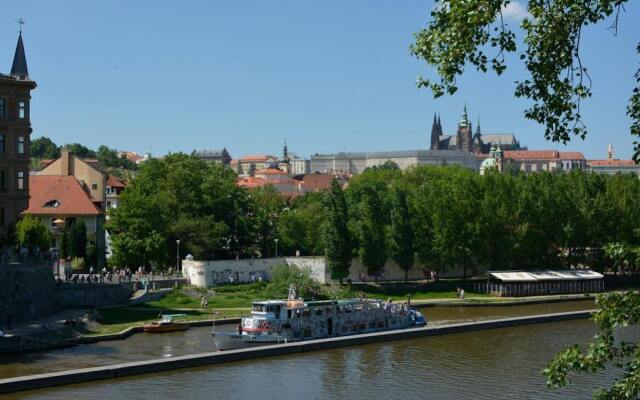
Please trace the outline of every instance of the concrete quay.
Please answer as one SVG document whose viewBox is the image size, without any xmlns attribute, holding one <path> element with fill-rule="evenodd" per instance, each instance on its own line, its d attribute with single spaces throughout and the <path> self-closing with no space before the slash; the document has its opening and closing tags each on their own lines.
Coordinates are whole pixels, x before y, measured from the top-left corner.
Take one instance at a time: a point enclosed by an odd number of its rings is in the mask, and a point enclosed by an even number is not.
<svg viewBox="0 0 640 400">
<path fill-rule="evenodd" d="M 328 349 L 389 341 L 458 333 L 523 325 L 590 318 L 594 310 L 590 310 L 508 318 L 431 327 L 414 328 L 313 340 L 220 352 L 214 352 L 136 362 L 34 375 L 4 379 L 0 379 L 0 393 L 7 393 L 121 377 L 193 367 L 198 367 L 236 361 L 284 355 Z"/>
</svg>

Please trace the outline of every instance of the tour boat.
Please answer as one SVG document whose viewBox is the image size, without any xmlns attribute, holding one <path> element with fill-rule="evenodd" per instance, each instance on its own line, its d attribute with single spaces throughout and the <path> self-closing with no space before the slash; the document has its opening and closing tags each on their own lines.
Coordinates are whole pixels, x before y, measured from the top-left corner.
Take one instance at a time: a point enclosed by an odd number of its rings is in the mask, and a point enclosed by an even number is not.
<svg viewBox="0 0 640 400">
<path fill-rule="evenodd" d="M 186 314 L 169 314 L 165 315 L 162 315 L 162 319 L 160 321 L 156 321 L 149 323 L 143 325 L 144 332 L 153 333 L 161 333 L 179 331 L 183 331 L 189 329 L 189 325 L 182 323 L 177 323 L 172 321 L 173 317 L 186 316 Z"/>
<path fill-rule="evenodd" d="M 412 308 L 408 302 L 403 304 L 363 298 L 346 300 L 310 301 L 306 302 L 296 297 L 295 288 L 290 288 L 288 300 L 273 300 L 253 302 L 251 316 L 243 318 L 234 332 L 219 332 L 211 331 L 218 350 L 227 350 L 281 343 L 350 335 L 408 328 L 427 325 L 426 319 L 420 312 Z"/>
</svg>

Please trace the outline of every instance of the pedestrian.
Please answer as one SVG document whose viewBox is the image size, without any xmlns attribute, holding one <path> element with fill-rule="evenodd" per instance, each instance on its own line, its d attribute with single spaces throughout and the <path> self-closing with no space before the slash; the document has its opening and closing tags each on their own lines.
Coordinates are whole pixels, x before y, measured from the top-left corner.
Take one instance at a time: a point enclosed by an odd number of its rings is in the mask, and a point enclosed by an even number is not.
<svg viewBox="0 0 640 400">
<path fill-rule="evenodd" d="M 208 307 L 208 301 L 207 297 L 204 297 L 204 309 L 206 310 Z"/>
<path fill-rule="evenodd" d="M 465 293 L 464 289 L 461 288 L 460 293 L 460 299 L 463 300 L 464 300 Z"/>
</svg>

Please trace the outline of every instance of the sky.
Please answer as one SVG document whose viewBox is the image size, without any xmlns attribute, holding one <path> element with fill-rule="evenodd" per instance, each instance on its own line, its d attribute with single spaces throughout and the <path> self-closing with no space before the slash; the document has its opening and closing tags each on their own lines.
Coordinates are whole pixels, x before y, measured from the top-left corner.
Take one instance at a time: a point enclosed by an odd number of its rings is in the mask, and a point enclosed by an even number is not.
<svg viewBox="0 0 640 400">
<path fill-rule="evenodd" d="M 234 158 L 249 154 L 280 154 L 285 137 L 290 151 L 306 157 L 316 153 L 427 149 L 434 112 L 440 113 L 445 133 L 454 133 L 465 103 L 475 127 L 479 117 L 483 133 L 514 133 L 522 144 L 534 150 L 582 151 L 587 158 L 606 158 L 607 143 L 612 142 L 617 158 L 631 158 L 633 138 L 628 134 L 630 122 L 625 112 L 640 59 L 635 53 L 640 27 L 634 20 L 640 13 L 640 4 L 632 1 L 621 16 L 617 36 L 606 29 L 609 22 L 585 30 L 582 54 L 593 81 L 593 97 L 583 102 L 583 116 L 590 133 L 586 140 L 575 138 L 567 145 L 545 141 L 542 127 L 524 118 L 523 113 L 529 102 L 513 98 L 514 82 L 527 76 L 517 57 L 510 57 L 510 68 L 500 77 L 467 69 L 454 96 L 435 99 L 429 91 L 415 87 L 417 76 L 434 76 L 428 66 L 408 53 L 415 33 L 427 25 L 434 2 L 413 0 L 256 0 L 234 1 L 184 0 L 180 2 L 160 0 L 61 1 L 23 0 L 5 5 L 0 16 L 0 72 L 9 73 L 18 34 L 17 18 L 25 20 L 23 36 L 30 75 L 39 85 L 32 95 L 32 138 L 47 136 L 59 144 L 77 142 L 96 149 L 101 143 L 113 148 L 161 155 L 171 152 L 227 148 Z M 505 12 L 513 28 L 526 13 L 526 1 L 520 0 Z"/>
</svg>

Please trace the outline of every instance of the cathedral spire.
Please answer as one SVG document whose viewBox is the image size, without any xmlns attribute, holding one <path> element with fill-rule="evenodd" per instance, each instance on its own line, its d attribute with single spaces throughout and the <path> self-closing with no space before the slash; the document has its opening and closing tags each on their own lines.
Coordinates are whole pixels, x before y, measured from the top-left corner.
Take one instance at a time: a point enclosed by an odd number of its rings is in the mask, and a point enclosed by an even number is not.
<svg viewBox="0 0 640 400">
<path fill-rule="evenodd" d="M 442 128 L 440 115 L 438 112 L 438 118 L 437 123 L 438 129 L 438 133 L 440 136 L 444 135 Z"/>
<path fill-rule="evenodd" d="M 466 104 L 464 106 L 461 122 L 460 120 L 459 126 L 469 126 L 468 116 Z"/>
<path fill-rule="evenodd" d="M 440 135 L 439 130 L 438 121 L 436 118 L 436 113 L 434 113 L 434 117 L 432 126 L 430 142 L 430 150 L 438 150 L 439 148 L 439 143 Z"/>
<path fill-rule="evenodd" d="M 481 135 L 480 118 L 478 115 L 478 120 L 476 130 L 476 135 Z"/>
<path fill-rule="evenodd" d="M 15 52 L 14 57 L 10 75 L 14 78 L 21 80 L 30 80 L 29 77 L 25 53 L 22 36 L 22 31 L 20 28 L 19 36 Z M 22 27 L 23 22 L 20 18 L 19 22 Z"/>
</svg>

